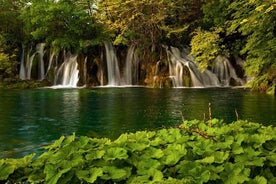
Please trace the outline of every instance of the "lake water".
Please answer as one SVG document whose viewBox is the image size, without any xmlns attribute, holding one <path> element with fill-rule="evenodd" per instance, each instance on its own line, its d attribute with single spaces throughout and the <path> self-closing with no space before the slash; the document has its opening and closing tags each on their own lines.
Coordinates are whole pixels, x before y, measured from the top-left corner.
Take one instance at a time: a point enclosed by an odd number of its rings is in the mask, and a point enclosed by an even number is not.
<svg viewBox="0 0 276 184">
<path fill-rule="evenodd" d="M 187 89 L 162 89 L 140 88 L 96 88 L 94 89 L 47 89 L 25 90 L 8 90 L 0 91 L 0 158 L 11 157 L 21 157 L 29 153 L 40 151 L 42 146 L 57 139 L 62 135 L 71 135 L 74 131 L 77 136 L 86 135 L 96 137 L 108 137 L 113 139 L 125 132 L 133 132 L 137 130 L 153 130 L 158 128 L 178 125 L 182 123 L 181 111 L 187 120 L 196 119 L 203 119 L 205 114 L 208 119 L 208 104 L 211 103 L 212 113 L 212 117 L 222 119 L 229 123 L 236 120 L 235 110 L 237 111 L 240 119 L 244 119 L 269 125 L 276 125 L 276 97 L 263 94 L 252 93 L 244 89 L 217 88 Z"/>
</svg>

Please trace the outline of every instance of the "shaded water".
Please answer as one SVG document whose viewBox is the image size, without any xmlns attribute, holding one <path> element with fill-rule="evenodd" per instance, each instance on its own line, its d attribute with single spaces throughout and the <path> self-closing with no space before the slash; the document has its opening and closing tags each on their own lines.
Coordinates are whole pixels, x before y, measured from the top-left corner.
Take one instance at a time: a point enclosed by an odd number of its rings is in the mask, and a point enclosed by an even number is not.
<svg viewBox="0 0 276 184">
<path fill-rule="evenodd" d="M 43 89 L 19 91 L 15 90 L 4 91 L 0 91 L 0 157 L 18 157 L 34 151 L 38 151 L 41 146 L 47 144 L 63 135 L 70 135 L 75 131 L 77 136 L 83 135 L 116 138 L 122 133 L 127 132 L 133 132 L 137 130 L 155 129 L 165 126 L 172 126 L 181 124 L 181 118 L 180 111 L 182 111 L 186 119 L 203 119 L 203 113 L 208 114 L 208 107 L 209 101 L 212 105 L 212 109 L 213 117 L 223 119 L 227 122 L 231 122 L 236 119 L 235 110 L 237 110 L 240 119 L 246 119 L 257 122 L 276 125 L 276 100 L 274 96 L 270 96 L 263 94 L 251 93 L 247 90 L 241 89 L 217 88 L 187 89 L 161 89 L 139 88 L 97 88 L 95 89 Z"/>
</svg>

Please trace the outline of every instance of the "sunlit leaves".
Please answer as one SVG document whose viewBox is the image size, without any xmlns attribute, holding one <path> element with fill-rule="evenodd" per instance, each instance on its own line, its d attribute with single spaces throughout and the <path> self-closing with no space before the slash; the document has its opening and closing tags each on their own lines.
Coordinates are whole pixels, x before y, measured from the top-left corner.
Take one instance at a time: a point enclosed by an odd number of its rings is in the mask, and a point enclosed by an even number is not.
<svg viewBox="0 0 276 184">
<path fill-rule="evenodd" d="M 97 179 L 98 177 L 103 176 L 103 169 L 101 168 L 97 168 L 93 167 L 88 170 L 81 170 L 76 172 L 77 177 L 80 179 L 90 183 L 94 183 Z"/>
<path fill-rule="evenodd" d="M 146 44 L 146 43 L 154 45 L 159 41 L 161 34 L 160 27 L 166 16 L 166 2 L 158 0 L 151 1 L 143 0 L 138 1 L 136 0 L 129 0 L 125 1 L 117 0 L 100 0 L 98 6 L 103 12 L 103 19 L 110 31 L 117 33 L 114 43 L 117 44 L 126 44 L 134 40 L 145 42 L 142 44 Z"/>
<path fill-rule="evenodd" d="M 130 168 L 120 168 L 113 166 L 104 166 L 103 169 L 103 176 L 100 177 L 105 180 L 109 180 L 113 179 L 114 181 L 119 180 L 123 180 L 130 176 Z"/>
<path fill-rule="evenodd" d="M 14 173 L 15 170 L 19 170 L 26 167 L 30 164 L 32 160 L 35 155 L 36 154 L 31 154 L 24 157 L 25 158 L 17 159 L 10 159 L 0 160 L 0 181 L 2 180 L 6 180 L 10 175 Z"/>
<path fill-rule="evenodd" d="M 211 32 L 207 31 L 198 30 L 197 29 L 196 34 L 192 39 L 191 43 L 192 49 L 191 54 L 195 57 L 195 61 L 199 63 L 199 68 L 203 71 L 209 66 L 210 66 L 215 59 L 220 53 L 221 46 L 219 34 L 215 32 Z"/>
<path fill-rule="evenodd" d="M 122 159 L 126 159 L 128 158 L 127 151 L 127 150 L 123 148 L 119 148 L 115 147 L 116 148 L 109 148 L 106 152 L 103 158 L 108 161 L 117 159 L 121 160 Z"/>
</svg>

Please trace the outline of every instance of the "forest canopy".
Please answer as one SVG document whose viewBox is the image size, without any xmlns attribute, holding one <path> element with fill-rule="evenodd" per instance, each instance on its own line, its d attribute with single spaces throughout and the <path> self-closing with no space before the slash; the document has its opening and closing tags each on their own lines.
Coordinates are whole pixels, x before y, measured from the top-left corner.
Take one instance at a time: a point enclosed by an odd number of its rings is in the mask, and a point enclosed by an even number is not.
<svg viewBox="0 0 276 184">
<path fill-rule="evenodd" d="M 215 57 L 219 55 L 235 58 L 240 58 L 245 61 L 243 68 L 247 77 L 251 79 L 251 88 L 262 91 L 275 90 L 276 80 L 276 0 L 241 0 L 237 1 L 223 0 L 139 0 L 54 0 L 0 0 L 0 81 L 6 80 L 10 78 L 16 78 L 19 72 L 20 56 L 23 47 L 34 47 L 35 44 L 43 42 L 55 50 L 67 50 L 80 53 L 100 45 L 105 41 L 110 41 L 117 45 L 128 45 L 135 42 L 145 55 L 159 54 L 160 48 L 164 45 L 179 47 L 190 46 L 192 55 L 203 70 L 212 65 Z"/>
</svg>

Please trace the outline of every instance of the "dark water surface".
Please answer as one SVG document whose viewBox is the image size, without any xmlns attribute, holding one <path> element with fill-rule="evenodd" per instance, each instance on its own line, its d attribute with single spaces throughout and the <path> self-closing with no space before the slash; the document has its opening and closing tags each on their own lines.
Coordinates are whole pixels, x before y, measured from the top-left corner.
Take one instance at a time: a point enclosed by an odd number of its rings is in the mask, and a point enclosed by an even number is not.
<svg viewBox="0 0 276 184">
<path fill-rule="evenodd" d="M 276 125 L 276 97 L 263 94 L 253 93 L 243 89 L 216 88 L 194 89 L 161 89 L 139 88 L 98 88 L 94 89 L 43 89 L 16 91 L 18 90 L 8 90 L 0 91 L 0 158 L 9 157 L 20 157 L 34 151 L 38 151 L 42 146 L 58 138 L 62 135 L 71 135 L 74 131 L 77 136 L 83 135 L 116 138 L 122 133 L 127 132 L 133 132 L 137 130 L 150 130 L 159 128 L 163 126 L 172 126 L 181 124 L 181 119 L 180 111 L 182 111 L 185 119 L 203 119 L 203 114 L 206 113 L 208 118 L 208 104 L 211 103 L 213 117 L 223 119 L 229 123 L 236 120 L 235 109 L 237 110 L 240 119 L 244 119 L 269 125 L 271 124 Z"/>
</svg>

